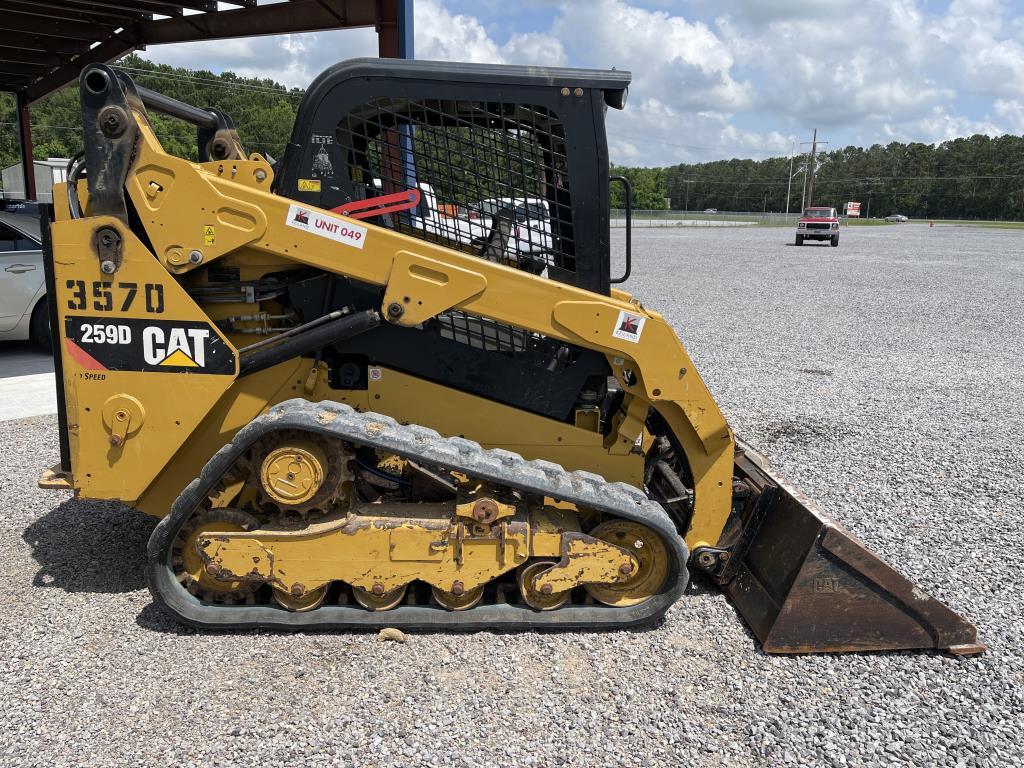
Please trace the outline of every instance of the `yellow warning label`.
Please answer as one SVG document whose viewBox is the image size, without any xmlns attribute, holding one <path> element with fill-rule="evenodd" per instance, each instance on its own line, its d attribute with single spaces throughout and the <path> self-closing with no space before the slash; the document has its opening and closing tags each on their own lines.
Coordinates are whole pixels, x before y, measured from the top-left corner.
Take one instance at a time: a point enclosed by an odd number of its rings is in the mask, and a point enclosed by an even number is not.
<svg viewBox="0 0 1024 768">
<path fill-rule="evenodd" d="M 317 179 L 298 179 L 298 191 L 321 192 L 321 180 Z"/>
<path fill-rule="evenodd" d="M 204 244 L 209 247 L 215 245 L 216 237 L 215 225 L 204 225 Z"/>
<path fill-rule="evenodd" d="M 183 351 L 179 349 L 169 355 L 158 364 L 163 365 L 181 367 L 199 367 L 197 363 Z"/>
</svg>

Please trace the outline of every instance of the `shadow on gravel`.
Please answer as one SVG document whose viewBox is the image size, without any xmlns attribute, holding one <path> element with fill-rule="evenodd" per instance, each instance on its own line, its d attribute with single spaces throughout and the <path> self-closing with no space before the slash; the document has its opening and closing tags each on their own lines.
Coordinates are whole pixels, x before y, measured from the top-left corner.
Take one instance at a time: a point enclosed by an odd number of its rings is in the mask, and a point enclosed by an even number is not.
<svg viewBox="0 0 1024 768">
<path fill-rule="evenodd" d="M 766 426 L 762 435 L 762 441 L 759 445 L 760 451 L 767 452 L 770 446 L 783 441 L 800 446 L 815 447 L 827 442 L 833 442 L 845 436 L 849 430 L 840 424 L 823 419 L 803 416 L 798 418 L 780 420 Z M 811 368 L 800 371 L 806 373 L 819 373 Z"/>
<path fill-rule="evenodd" d="M 146 543 L 156 523 L 153 519 L 120 504 L 111 502 L 91 502 L 71 500 L 63 503 L 25 529 L 23 539 L 32 548 L 32 556 L 41 566 L 33 579 L 33 585 L 39 587 L 56 587 L 68 592 L 118 593 L 135 591 L 145 588 L 145 573 Z"/>
<path fill-rule="evenodd" d="M 721 593 L 721 588 L 720 590 L 711 578 L 700 572 L 697 572 L 691 569 L 690 574 L 690 581 L 684 596 L 679 600 L 684 601 L 689 597 L 699 597 L 716 595 Z"/>
<path fill-rule="evenodd" d="M 215 630 L 200 630 L 181 624 L 165 613 L 155 604 L 151 602 L 142 608 L 136 618 L 136 623 L 140 628 L 151 631 L 181 636 L 194 635 L 198 633 L 214 635 L 240 635 L 257 633 L 259 631 L 250 629 L 242 630 L 221 629 Z"/>
</svg>

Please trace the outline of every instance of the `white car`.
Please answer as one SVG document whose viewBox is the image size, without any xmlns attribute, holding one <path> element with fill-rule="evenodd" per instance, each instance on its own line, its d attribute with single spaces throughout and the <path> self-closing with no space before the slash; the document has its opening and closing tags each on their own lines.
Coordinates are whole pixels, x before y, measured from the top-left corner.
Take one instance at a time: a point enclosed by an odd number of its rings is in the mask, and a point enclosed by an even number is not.
<svg viewBox="0 0 1024 768">
<path fill-rule="evenodd" d="M 891 223 L 904 223 L 908 221 L 908 217 L 904 215 L 898 214 L 894 214 L 889 216 L 886 216 L 884 220 Z"/>
<path fill-rule="evenodd" d="M 476 206 L 481 217 L 491 220 L 503 209 L 508 209 L 513 213 L 515 225 L 507 245 L 507 253 L 514 256 L 549 253 L 552 248 L 552 242 L 549 207 L 546 201 L 538 198 L 492 198 L 483 200 Z"/>
<path fill-rule="evenodd" d="M 44 348 L 50 348 L 50 337 L 39 221 L 37 217 L 0 211 L 0 341 L 32 340 Z"/>
</svg>

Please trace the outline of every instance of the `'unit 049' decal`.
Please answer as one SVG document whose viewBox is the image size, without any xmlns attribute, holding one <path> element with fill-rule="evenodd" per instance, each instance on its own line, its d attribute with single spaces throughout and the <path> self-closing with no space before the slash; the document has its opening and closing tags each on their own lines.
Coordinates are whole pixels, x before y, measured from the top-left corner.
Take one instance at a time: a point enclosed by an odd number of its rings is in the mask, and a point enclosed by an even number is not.
<svg viewBox="0 0 1024 768">
<path fill-rule="evenodd" d="M 182 372 L 230 375 L 235 374 L 235 354 L 210 324 L 200 322 L 135 319 L 113 319 L 109 317 L 73 317 L 66 317 L 66 351 L 81 367 L 91 370 Z"/>
</svg>

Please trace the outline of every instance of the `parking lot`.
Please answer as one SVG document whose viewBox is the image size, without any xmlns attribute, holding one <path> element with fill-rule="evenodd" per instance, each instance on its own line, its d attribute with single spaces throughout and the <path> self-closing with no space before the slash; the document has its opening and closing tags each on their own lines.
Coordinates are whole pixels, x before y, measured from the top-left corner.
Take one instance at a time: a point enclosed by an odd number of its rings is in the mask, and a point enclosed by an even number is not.
<svg viewBox="0 0 1024 768">
<path fill-rule="evenodd" d="M 843 229 L 841 246 L 794 246 L 788 228 L 642 229 L 634 232 L 633 278 L 624 285 L 672 321 L 734 429 L 882 557 L 977 624 L 989 652 L 978 659 L 917 652 L 785 657 L 766 657 L 723 595 L 698 578 L 662 625 L 644 632 L 411 635 L 405 644 L 382 643 L 372 634 L 201 633 L 181 628 L 154 609 L 143 580 L 143 559 L 152 521 L 116 504 L 83 502 L 34 486 L 39 470 L 57 461 L 56 416 L 6 409 L 0 422 L 0 568 L 8 595 L 0 604 L 0 698 L 4 703 L 0 764 L 13 766 L 100 765 L 584 766 L 925 765 L 1003 766 L 1024 764 L 1019 730 L 1024 719 L 1024 489 L 1020 437 L 1023 433 L 1024 252 L 1019 232 L 911 225 Z M 7 378 L 24 361 L 25 345 L 0 346 L 0 373 Z M 0 408 L 22 388 L 0 383 Z M 621 253 L 623 232 L 612 237 Z"/>
</svg>

